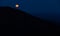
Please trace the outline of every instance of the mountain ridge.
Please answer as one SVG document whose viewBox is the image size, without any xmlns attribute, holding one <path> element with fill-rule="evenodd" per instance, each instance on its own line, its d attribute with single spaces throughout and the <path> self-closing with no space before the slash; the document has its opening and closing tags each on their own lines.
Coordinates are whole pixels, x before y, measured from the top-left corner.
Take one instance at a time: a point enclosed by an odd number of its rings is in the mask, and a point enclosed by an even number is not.
<svg viewBox="0 0 60 36">
<path fill-rule="evenodd" d="M 25 36 L 30 35 L 40 35 L 45 34 L 45 35 L 49 34 L 50 35 L 55 35 L 56 33 L 56 31 L 57 33 L 60 27 L 58 28 L 56 25 L 56 23 L 45 20 L 43 20 L 34 16 L 30 15 L 31 14 L 26 13 L 23 11 L 16 9 L 14 9 L 10 7 L 0 7 L 0 12 L 1 16 L 0 14 L 1 19 L 0 20 L 1 22 L 0 23 L 1 23 L 5 24 L 3 23 L 4 21 L 6 25 L 6 23 L 9 24 L 9 28 L 11 29 L 11 32 L 15 30 L 15 29 L 12 28 L 16 28 L 16 36 L 19 36 L 20 34 Z M 3 21 L 3 19 L 4 19 L 4 20 Z M 54 33 L 55 34 L 53 34 L 53 33 Z"/>
<path fill-rule="evenodd" d="M 8 11 L 8 10 L 12 10 L 13 11 L 15 10 L 15 12 L 14 13 L 16 13 L 19 14 L 19 11 L 20 13 L 24 13 L 24 14 L 30 15 L 30 16 L 37 18 L 38 20 L 42 20 L 40 18 L 31 15 L 29 13 L 25 13 L 25 12 L 17 9 L 14 9 L 10 7 L 0 7 L 0 10 L 3 10 L 5 8 L 5 9 L 9 9 L 7 10 Z M 54 23 L 53 21 L 46 20 L 42 19 L 45 22 L 46 21 L 47 24 L 49 22 L 49 23 L 51 22 L 51 23 Z M 11 12 L 12 14 L 13 12 Z M 17 13 L 18 12 L 18 13 Z"/>
</svg>

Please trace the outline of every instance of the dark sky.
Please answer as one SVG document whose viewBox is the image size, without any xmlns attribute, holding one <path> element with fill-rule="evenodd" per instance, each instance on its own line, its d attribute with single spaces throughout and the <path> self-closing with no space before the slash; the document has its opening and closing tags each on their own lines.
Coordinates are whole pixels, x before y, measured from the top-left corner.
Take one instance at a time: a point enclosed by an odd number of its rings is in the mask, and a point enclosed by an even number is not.
<svg viewBox="0 0 60 36">
<path fill-rule="evenodd" d="M 9 6 L 15 8 L 15 4 L 17 3 L 21 6 L 17 9 L 25 11 L 28 13 L 29 13 L 34 16 L 40 17 L 44 19 L 51 20 L 53 21 L 54 20 L 58 22 L 59 20 L 60 22 L 60 0 L 1 0 L 0 2 L 0 6 Z"/>
</svg>

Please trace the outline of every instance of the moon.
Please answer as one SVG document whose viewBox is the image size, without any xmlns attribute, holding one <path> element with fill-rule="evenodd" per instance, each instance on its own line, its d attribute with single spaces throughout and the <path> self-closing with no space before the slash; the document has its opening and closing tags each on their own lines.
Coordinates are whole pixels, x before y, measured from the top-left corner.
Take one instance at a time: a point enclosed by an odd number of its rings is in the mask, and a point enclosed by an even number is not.
<svg viewBox="0 0 60 36">
<path fill-rule="evenodd" d="M 16 4 L 16 8 L 20 7 L 19 6 L 19 4 Z"/>
</svg>

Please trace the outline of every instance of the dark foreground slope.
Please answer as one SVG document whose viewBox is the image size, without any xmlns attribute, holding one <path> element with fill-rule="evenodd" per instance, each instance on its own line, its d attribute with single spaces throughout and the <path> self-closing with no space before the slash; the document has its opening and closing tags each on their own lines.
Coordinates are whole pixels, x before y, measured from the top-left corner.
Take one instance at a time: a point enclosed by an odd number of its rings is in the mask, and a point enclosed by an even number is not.
<svg viewBox="0 0 60 36">
<path fill-rule="evenodd" d="M 9 26 L 6 27 L 5 25 L 3 28 L 5 27 L 6 29 L 4 30 L 7 30 L 7 27 L 11 28 L 8 30 L 12 33 L 10 35 L 14 33 L 15 31 L 13 30 L 16 30 L 16 34 L 13 35 L 20 36 L 39 36 L 37 35 L 41 36 L 45 35 L 44 36 L 48 35 L 49 36 L 51 35 L 52 36 L 56 36 L 56 32 L 58 32 L 59 28 L 55 25 L 58 24 L 54 22 L 41 19 L 38 18 L 24 12 L 20 10 L 15 9 L 8 7 L 0 7 L 0 24 L 4 24 L 2 25 L 7 24 Z"/>
</svg>

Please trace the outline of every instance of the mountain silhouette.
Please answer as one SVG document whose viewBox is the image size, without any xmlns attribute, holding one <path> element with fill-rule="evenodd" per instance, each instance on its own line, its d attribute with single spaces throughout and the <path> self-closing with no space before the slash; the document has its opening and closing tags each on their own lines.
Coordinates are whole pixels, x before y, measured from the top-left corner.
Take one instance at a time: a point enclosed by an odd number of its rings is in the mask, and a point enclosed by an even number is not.
<svg viewBox="0 0 60 36">
<path fill-rule="evenodd" d="M 6 24 L 10 26 L 8 26 L 10 29 L 10 31 L 14 33 L 15 32 L 13 32 L 15 27 L 16 32 L 16 36 L 22 36 L 20 35 L 25 36 L 32 36 L 30 35 L 36 36 L 41 35 L 39 36 L 48 35 L 48 36 L 52 35 L 56 36 L 56 32 L 58 32 L 60 27 L 56 26 L 57 23 L 47 20 L 41 19 L 37 17 L 31 15 L 27 13 L 26 13 L 23 11 L 9 7 L 0 7 L 0 24 Z"/>
</svg>

